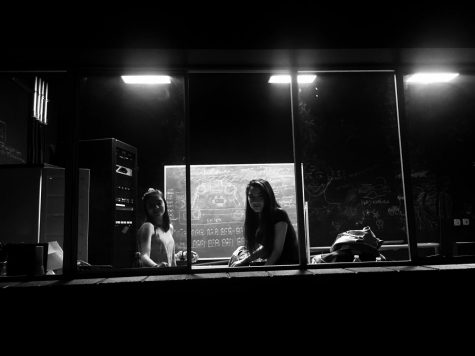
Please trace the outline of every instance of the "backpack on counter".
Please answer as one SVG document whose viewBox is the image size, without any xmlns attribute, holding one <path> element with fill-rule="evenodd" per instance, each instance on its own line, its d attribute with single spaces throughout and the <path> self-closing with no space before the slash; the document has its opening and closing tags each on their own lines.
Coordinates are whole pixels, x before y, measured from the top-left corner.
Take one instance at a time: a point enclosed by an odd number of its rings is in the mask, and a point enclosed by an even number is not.
<svg viewBox="0 0 475 356">
<path fill-rule="evenodd" d="M 353 262 L 355 255 L 358 255 L 361 261 L 375 261 L 379 257 L 383 262 L 387 259 L 378 251 L 384 240 L 378 239 L 369 226 L 367 226 L 360 230 L 349 230 L 342 233 L 338 234 L 330 249 L 330 252 L 313 256 L 311 259 L 312 264 L 320 263 L 339 262 Z"/>
</svg>

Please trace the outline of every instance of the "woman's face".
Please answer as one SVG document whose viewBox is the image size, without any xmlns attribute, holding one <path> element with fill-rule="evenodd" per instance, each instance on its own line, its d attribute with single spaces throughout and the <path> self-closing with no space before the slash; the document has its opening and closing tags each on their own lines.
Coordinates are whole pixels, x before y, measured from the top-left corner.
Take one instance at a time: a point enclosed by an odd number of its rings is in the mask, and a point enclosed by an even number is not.
<svg viewBox="0 0 475 356">
<path fill-rule="evenodd" d="M 255 186 L 251 186 L 248 192 L 248 194 L 247 198 L 250 206 L 253 211 L 257 213 L 261 213 L 264 207 L 265 197 L 264 199 L 264 194 L 261 188 Z"/>
<path fill-rule="evenodd" d="M 158 195 L 154 194 L 147 198 L 145 206 L 146 207 L 147 215 L 152 218 L 156 219 L 157 218 L 161 218 L 165 212 L 165 203 L 163 199 Z"/>
</svg>

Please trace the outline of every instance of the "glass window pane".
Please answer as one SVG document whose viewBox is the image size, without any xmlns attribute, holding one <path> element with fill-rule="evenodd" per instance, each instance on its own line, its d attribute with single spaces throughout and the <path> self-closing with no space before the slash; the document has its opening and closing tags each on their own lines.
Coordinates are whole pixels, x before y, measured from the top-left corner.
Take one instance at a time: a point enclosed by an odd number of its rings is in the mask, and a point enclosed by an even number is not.
<svg viewBox="0 0 475 356">
<path fill-rule="evenodd" d="M 451 81 L 442 83 L 422 84 L 408 81 L 409 76 L 405 76 L 405 100 L 410 152 L 411 171 L 417 238 L 420 245 L 441 245 L 431 254 L 438 256 L 459 256 L 475 254 L 474 211 L 474 201 L 475 187 L 473 143 L 475 128 L 473 117 L 475 110 L 474 92 L 475 88 L 475 75 L 462 73 Z M 419 247 L 419 254 L 424 256 L 428 254 Z"/>
<path fill-rule="evenodd" d="M 186 243 L 180 239 L 182 232 L 173 228 L 178 224 L 172 212 L 175 208 L 166 204 L 169 197 L 165 191 L 165 166 L 170 165 L 184 165 L 185 159 L 184 81 L 182 76 L 160 77 L 158 82 L 150 83 L 125 82 L 120 76 L 128 73 L 113 73 L 105 75 L 86 75 L 81 79 L 80 96 L 80 134 L 79 138 L 80 196 L 79 203 L 87 213 L 80 214 L 79 226 L 88 226 L 78 241 L 78 261 L 80 270 L 108 269 L 140 267 L 175 267 L 184 263 L 180 258 L 186 255 Z M 185 177 L 181 176 L 179 183 L 185 187 Z"/>
<path fill-rule="evenodd" d="M 299 74 L 299 110 L 300 141 L 302 153 L 307 229 L 309 236 L 311 263 L 366 261 L 376 261 L 379 256 L 383 260 L 408 260 L 408 249 L 405 228 L 405 215 L 400 163 L 394 76 L 393 72 L 316 72 Z M 312 82 L 301 83 L 301 74 L 317 75 Z"/>
<path fill-rule="evenodd" d="M 231 258 L 233 266 L 255 266 L 267 264 L 298 264 L 296 202 L 292 142 L 292 134 L 289 84 L 277 85 L 269 83 L 270 73 L 230 73 L 213 74 L 197 73 L 190 76 L 191 182 L 191 217 L 192 247 L 199 257 L 193 268 L 204 268 L 229 266 Z M 258 178 L 266 181 L 253 182 L 253 188 L 247 189 L 249 183 Z M 282 207 L 277 210 L 276 202 Z M 245 235 L 246 225 L 249 233 Z M 271 189 L 275 198 L 270 196 Z"/>
<path fill-rule="evenodd" d="M 0 73 L 0 214 L 2 218 L 0 229 L 0 260 L 3 266 L 0 275 L 28 275 L 61 274 L 63 269 L 65 176 L 65 121 L 68 117 L 66 112 L 67 86 L 65 73 L 38 72 L 34 73 Z"/>
</svg>

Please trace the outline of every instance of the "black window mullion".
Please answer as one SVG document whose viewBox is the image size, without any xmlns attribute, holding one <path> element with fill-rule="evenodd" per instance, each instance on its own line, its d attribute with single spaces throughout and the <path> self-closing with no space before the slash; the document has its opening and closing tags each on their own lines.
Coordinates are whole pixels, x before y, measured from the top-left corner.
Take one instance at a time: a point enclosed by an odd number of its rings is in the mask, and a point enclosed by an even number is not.
<svg viewBox="0 0 475 356">
<path fill-rule="evenodd" d="M 303 195 L 303 188 L 301 162 L 301 146 L 298 139 L 300 130 L 299 131 L 298 102 L 298 92 L 297 71 L 292 69 L 291 76 L 291 84 L 290 89 L 292 130 L 293 153 L 294 157 L 294 171 L 295 177 L 296 199 L 297 223 L 299 246 L 299 254 L 300 268 L 306 268 L 308 261 L 307 251 L 308 249 L 305 232 L 303 206 L 304 202 Z"/>
<path fill-rule="evenodd" d="M 395 88 L 397 112 L 398 132 L 400 156 L 402 183 L 402 187 L 404 196 L 404 200 L 406 223 L 406 233 L 408 241 L 409 257 L 412 262 L 417 263 L 419 259 L 418 257 L 415 218 L 415 214 L 413 200 L 409 151 L 407 133 L 407 125 L 405 111 L 404 86 L 403 77 L 401 70 L 396 70 L 394 78 L 395 82 Z"/>
<path fill-rule="evenodd" d="M 79 195 L 78 197 L 79 181 L 78 152 L 78 112 L 77 108 L 78 100 L 78 89 L 79 81 L 75 71 L 68 71 L 68 82 L 70 93 L 67 108 L 69 114 L 65 121 L 64 130 L 66 153 L 65 157 L 70 157 L 66 160 L 65 167 L 65 194 L 64 217 L 64 235 L 63 274 L 65 279 L 73 277 L 77 274 L 78 231 L 78 209 Z"/>
</svg>

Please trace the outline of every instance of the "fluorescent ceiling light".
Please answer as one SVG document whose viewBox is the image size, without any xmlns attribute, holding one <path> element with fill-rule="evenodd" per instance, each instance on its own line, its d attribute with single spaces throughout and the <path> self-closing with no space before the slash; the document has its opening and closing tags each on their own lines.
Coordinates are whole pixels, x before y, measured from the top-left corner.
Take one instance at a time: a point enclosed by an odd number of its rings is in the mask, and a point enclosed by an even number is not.
<svg viewBox="0 0 475 356">
<path fill-rule="evenodd" d="M 272 75 L 269 79 L 268 83 L 281 84 L 290 83 L 291 79 L 291 76 L 289 75 Z"/>
<path fill-rule="evenodd" d="M 289 75 L 272 75 L 269 79 L 268 83 L 284 84 L 292 82 L 291 81 L 291 76 Z M 308 74 L 304 74 L 306 75 L 298 75 L 297 80 L 299 84 L 311 83 L 316 79 L 316 75 Z"/>
<path fill-rule="evenodd" d="M 416 73 L 408 77 L 407 82 L 408 83 L 430 84 L 431 83 L 442 83 L 447 82 L 453 79 L 459 75 L 459 73 L 450 73 L 434 72 L 430 73 L 426 72 L 427 73 Z"/>
<path fill-rule="evenodd" d="M 171 80 L 170 76 L 160 75 L 124 75 L 120 77 L 122 78 L 122 80 L 127 84 L 142 84 L 147 85 L 166 84 L 170 84 Z"/>
<path fill-rule="evenodd" d="M 298 83 L 302 84 L 306 84 L 313 83 L 316 78 L 316 75 L 310 74 L 306 74 L 304 75 L 298 75 Z"/>
</svg>

